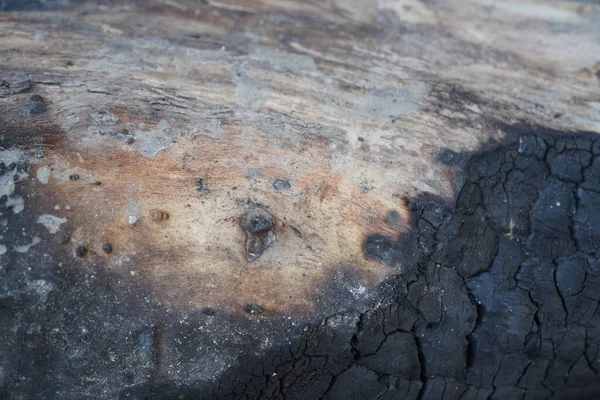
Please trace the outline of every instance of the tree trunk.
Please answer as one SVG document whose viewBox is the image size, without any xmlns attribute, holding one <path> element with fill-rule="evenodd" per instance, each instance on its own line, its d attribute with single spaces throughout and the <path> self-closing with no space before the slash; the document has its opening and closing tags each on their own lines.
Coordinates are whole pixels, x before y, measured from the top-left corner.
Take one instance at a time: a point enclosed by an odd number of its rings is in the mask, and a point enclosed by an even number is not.
<svg viewBox="0 0 600 400">
<path fill-rule="evenodd" d="M 594 1 L 382 0 L 275 1 L 109 0 L 104 1 L 0 0 L 0 399 L 595 399 L 600 397 L 600 117 L 600 5 Z"/>
</svg>

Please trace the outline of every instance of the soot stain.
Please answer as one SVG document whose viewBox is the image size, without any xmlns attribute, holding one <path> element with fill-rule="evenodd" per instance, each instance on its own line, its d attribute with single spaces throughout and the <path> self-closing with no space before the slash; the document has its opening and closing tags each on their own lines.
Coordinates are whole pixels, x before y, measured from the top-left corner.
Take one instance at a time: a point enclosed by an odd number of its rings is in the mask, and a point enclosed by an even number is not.
<svg viewBox="0 0 600 400">
<path fill-rule="evenodd" d="M 448 211 L 448 201 L 430 193 L 420 193 L 413 198 L 405 198 L 406 204 L 410 212 L 410 216 L 407 228 L 395 238 L 381 233 L 371 233 L 366 235 L 362 243 L 362 252 L 365 259 L 375 260 L 391 266 L 399 267 L 418 263 L 421 257 L 422 249 L 433 242 L 434 226 L 429 227 L 420 222 L 425 212 L 433 224 L 440 224 L 444 216 Z M 400 223 L 400 217 L 397 210 L 388 210 L 387 223 L 396 225 Z"/>
<path fill-rule="evenodd" d="M 196 187 L 197 191 L 201 192 L 210 193 L 210 189 L 206 183 L 204 178 L 200 178 L 196 180 Z"/>
<path fill-rule="evenodd" d="M 34 84 L 31 80 L 27 80 L 16 82 L 11 83 L 5 80 L 0 80 L 0 97 L 5 97 L 28 92 L 32 89 Z"/>
<path fill-rule="evenodd" d="M 26 104 L 26 107 L 30 115 L 37 115 L 45 113 L 47 110 L 47 105 L 45 100 L 41 95 L 35 94 L 31 96 Z"/>
<path fill-rule="evenodd" d="M 15 119 L 18 123 L 9 122 L 10 115 L 0 115 L 0 148 L 7 149 L 16 147 L 26 149 L 35 149 L 40 146 L 54 147 L 60 143 L 64 138 L 64 132 L 58 126 L 52 125 L 45 125 L 31 124 L 20 117 Z"/>
<path fill-rule="evenodd" d="M 207 367 L 216 370 L 221 366 L 210 354 L 235 358 L 249 347 L 260 348 L 266 333 L 276 327 L 290 333 L 293 326 L 287 319 L 265 312 L 262 305 L 250 302 L 237 312 L 216 313 L 211 306 L 193 311 L 184 306 L 166 309 L 154 285 L 139 274 L 132 275 L 115 270 L 114 264 L 103 257 L 97 257 L 86 245 L 64 246 L 70 242 L 68 233 L 50 235 L 36 220 L 37 210 L 51 208 L 57 201 L 47 187 L 29 179 L 18 188 L 16 194 L 26 199 L 24 211 L 15 215 L 2 198 L 0 204 L 1 219 L 7 219 L 7 226 L 0 225 L 1 243 L 10 250 L 1 256 L 0 284 L 0 339 L 16 344 L 3 353 L 2 370 L 7 378 L 0 387 L 0 398 L 16 395 L 25 398 L 48 398 L 67 390 L 76 398 L 96 397 L 97 392 L 108 393 L 110 398 L 127 398 L 127 394 L 148 391 L 163 399 L 165 391 L 180 394 L 186 385 L 170 375 L 168 365 L 175 361 L 184 372 L 203 359 Z M 90 376 L 90 365 L 94 365 L 93 376 L 103 376 L 110 385 L 80 384 Z M 39 236 L 42 241 L 23 253 L 11 251 L 15 246 L 30 242 L 32 236 Z M 105 242 L 101 249 L 106 253 L 112 253 L 112 244 Z M 40 327 L 21 335 L 24 326 Z M 197 384 L 189 387 L 189 393 L 198 393 Z M 253 224 L 253 230 L 264 228 L 264 224 Z"/>
</svg>

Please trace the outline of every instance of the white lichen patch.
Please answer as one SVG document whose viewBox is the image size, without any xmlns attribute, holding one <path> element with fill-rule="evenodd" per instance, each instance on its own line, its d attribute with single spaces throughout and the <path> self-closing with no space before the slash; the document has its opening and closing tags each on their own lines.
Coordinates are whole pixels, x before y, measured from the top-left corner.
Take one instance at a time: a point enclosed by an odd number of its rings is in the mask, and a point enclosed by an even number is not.
<svg viewBox="0 0 600 400">
<path fill-rule="evenodd" d="M 15 251 L 19 253 L 25 253 L 33 246 L 39 243 L 41 240 L 39 237 L 35 236 L 32 240 L 32 242 L 28 244 L 16 246 L 14 248 Z"/>
<path fill-rule="evenodd" d="M 136 132 L 135 149 L 142 155 L 149 158 L 155 156 L 160 151 L 170 148 L 174 144 L 174 140 L 179 134 L 179 130 L 170 126 L 170 124 L 165 120 L 161 120 L 157 125 L 155 130 Z"/>
<path fill-rule="evenodd" d="M 55 168 L 53 172 L 52 170 L 52 175 L 56 182 L 61 183 L 69 181 L 69 175 L 71 174 L 64 170 Z"/>
<path fill-rule="evenodd" d="M 14 169 L 5 171 L 5 172 L 0 178 L 0 197 L 5 195 L 8 197 L 14 193 L 15 187 L 15 176 L 19 181 L 25 178 L 29 175 L 25 172 L 21 172 L 14 168 Z M 23 161 L 24 155 L 21 150 L 10 149 L 8 150 L 0 150 L 0 162 L 4 163 L 5 168 L 12 164 L 15 164 L 20 161 Z"/>
<path fill-rule="evenodd" d="M 112 126 L 118 123 L 119 119 L 118 117 L 108 111 L 101 111 L 93 112 L 90 116 L 95 124 L 98 125 Z"/>
<path fill-rule="evenodd" d="M 6 254 L 7 250 L 8 250 L 6 246 L 2 244 L 0 244 L 0 255 Z"/>
<path fill-rule="evenodd" d="M 129 201 L 126 207 L 125 213 L 125 217 L 126 219 L 129 224 L 134 224 L 139 219 L 140 211 L 140 205 L 139 201 L 135 200 L 131 200 L 133 201 Z"/>
<path fill-rule="evenodd" d="M 221 120 L 214 118 L 209 118 L 196 121 L 193 125 L 190 126 L 190 130 L 187 132 L 192 136 L 196 136 L 201 135 L 211 137 L 215 139 L 221 139 L 225 137 L 226 133 L 221 124 Z"/>
<path fill-rule="evenodd" d="M 8 173 L 7 172 L 4 176 L 0 177 L 0 197 L 5 196 L 10 196 L 14 193 L 15 187 L 14 179 L 12 174 Z"/>
<path fill-rule="evenodd" d="M 57 233 L 61 225 L 67 221 L 67 219 L 54 216 L 50 214 L 43 214 L 38 217 L 37 222 L 45 226 L 51 234 Z"/>
<path fill-rule="evenodd" d="M 47 184 L 51 175 L 51 171 L 52 172 L 50 168 L 46 166 L 39 167 L 36 173 L 36 176 L 39 181 L 44 184 Z"/>
<path fill-rule="evenodd" d="M 254 80 L 254 79 L 242 75 L 233 79 L 236 86 L 235 98 L 236 104 L 244 108 L 252 108 L 259 109 L 268 98 L 269 94 L 269 90 L 260 82 Z"/>
<path fill-rule="evenodd" d="M 24 210 L 24 199 L 20 196 L 12 196 L 7 199 L 6 204 L 8 207 L 12 207 L 13 213 L 17 214 Z"/>
<path fill-rule="evenodd" d="M 66 117 L 66 124 L 67 126 L 71 126 L 75 125 L 80 122 L 80 117 L 77 115 L 71 115 Z"/>
<path fill-rule="evenodd" d="M 417 111 L 423 107 L 425 97 L 428 91 L 427 85 L 417 81 L 405 83 L 404 85 L 392 85 L 373 74 L 371 74 L 368 81 L 363 84 L 366 92 L 356 96 L 354 108 L 348 116 L 350 118 L 355 118 L 357 122 L 362 122 L 370 120 L 384 121 L 401 117 Z"/>
<path fill-rule="evenodd" d="M 52 177 L 55 183 L 63 183 L 69 181 L 69 176 L 73 173 L 73 169 L 68 162 L 64 161 L 57 157 L 53 157 L 55 158 L 50 162 L 45 165 L 39 167 L 37 171 L 36 176 L 41 183 L 47 184 L 50 180 Z"/>
<path fill-rule="evenodd" d="M 24 153 L 19 150 L 10 149 L 0 151 L 0 160 L 4 165 L 5 172 L 0 178 L 0 197 L 4 196 L 8 197 L 6 203 L 7 207 L 12 207 L 13 213 L 20 213 L 24 208 L 24 200 L 21 196 L 15 195 L 15 182 L 20 181 L 28 177 L 28 175 L 24 170 L 20 170 L 16 166 L 9 170 L 6 170 L 11 163 L 13 166 L 19 162 L 24 161 Z"/>
</svg>

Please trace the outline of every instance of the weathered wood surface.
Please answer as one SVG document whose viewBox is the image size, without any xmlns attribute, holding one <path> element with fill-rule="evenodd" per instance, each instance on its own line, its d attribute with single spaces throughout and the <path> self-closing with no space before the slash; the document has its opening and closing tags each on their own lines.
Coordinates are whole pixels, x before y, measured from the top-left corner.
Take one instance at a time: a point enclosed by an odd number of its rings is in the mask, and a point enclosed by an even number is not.
<svg viewBox="0 0 600 400">
<path fill-rule="evenodd" d="M 12 324 L 33 337 L 34 349 L 1 348 L 0 383 L 10 398 L 28 398 L 28 380 L 41 379 L 50 391 L 45 398 L 116 398 L 139 385 L 168 381 L 179 387 L 211 386 L 241 365 L 238 355 L 257 356 L 294 340 L 329 315 L 342 318 L 332 325 L 355 328 L 360 315 L 381 301 L 380 283 L 414 270 L 416 249 L 384 239 L 408 236 L 415 216 L 410 199 L 428 197 L 451 207 L 468 173 L 464 169 L 472 155 L 503 143 L 507 137 L 529 132 L 600 132 L 600 7 L 596 2 L 572 1 L 325 1 L 301 2 L 272 0 L 245 2 L 168 0 L 87 2 L 0 1 L 0 91 L 0 162 L 25 162 L 0 177 L 0 195 L 6 195 L 0 248 L 1 300 Z M 276 241 L 251 263 L 247 258 L 243 216 L 253 207 L 263 207 L 273 216 Z M 468 322 L 455 350 L 463 360 L 475 320 Z M 455 312 L 476 316 L 462 281 L 462 305 L 452 303 Z M 414 367 L 419 390 L 434 373 L 423 372 L 423 349 L 419 349 L 420 364 Z M 25 308 L 47 307 L 48 320 L 18 308 L 20 295 Z M 444 308 L 444 285 L 427 289 Z M 5 343 L 18 343 L 12 332 L 1 327 Z M 479 383 L 478 390 L 497 386 Z"/>
</svg>

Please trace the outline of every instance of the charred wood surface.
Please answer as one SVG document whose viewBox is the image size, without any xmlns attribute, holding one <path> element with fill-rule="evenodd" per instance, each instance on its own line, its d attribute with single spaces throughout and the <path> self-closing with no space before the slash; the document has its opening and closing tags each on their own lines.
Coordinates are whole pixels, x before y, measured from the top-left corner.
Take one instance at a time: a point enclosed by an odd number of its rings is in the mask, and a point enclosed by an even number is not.
<svg viewBox="0 0 600 400">
<path fill-rule="evenodd" d="M 0 0 L 0 399 L 375 399 L 600 399 L 600 5 L 593 1 L 489 1 L 485 0 L 417 1 L 216 1 L 166 0 L 136 1 Z"/>
</svg>

